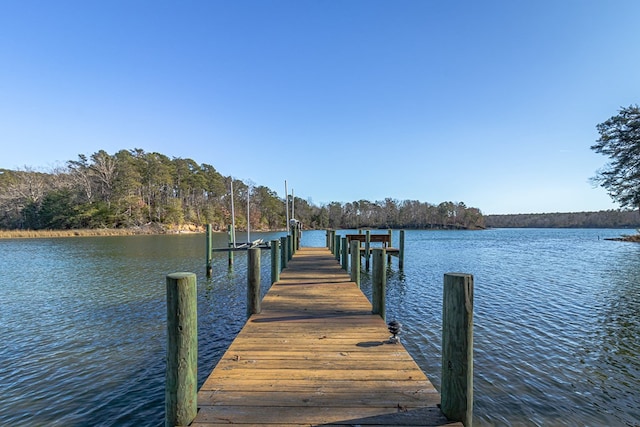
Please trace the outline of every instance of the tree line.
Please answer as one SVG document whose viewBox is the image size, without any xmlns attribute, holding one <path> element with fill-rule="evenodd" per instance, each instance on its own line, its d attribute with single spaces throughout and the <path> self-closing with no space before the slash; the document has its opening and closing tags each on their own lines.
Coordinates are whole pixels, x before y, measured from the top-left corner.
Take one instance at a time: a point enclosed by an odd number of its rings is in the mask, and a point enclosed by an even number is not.
<svg viewBox="0 0 640 427">
<path fill-rule="evenodd" d="M 502 215 L 489 215 L 485 216 L 485 220 L 487 227 L 498 228 L 635 228 L 640 227 L 640 216 L 637 211 L 621 210 L 605 210 L 607 211 L 587 212 L 561 213 L 520 214 Z"/>
<path fill-rule="evenodd" d="M 271 189 L 221 175 L 211 164 L 199 164 L 190 159 L 168 157 L 163 154 L 136 149 L 118 151 L 113 155 L 101 150 L 89 156 L 83 155 L 47 173 L 27 168 L 20 170 L 0 169 L 0 229 L 32 229 L 132 228 L 152 224 L 175 226 L 212 224 L 215 229 L 225 229 L 231 222 L 231 183 L 236 207 L 235 221 L 237 229 L 246 229 L 248 219 L 252 230 L 269 230 L 284 229 L 286 221 L 285 200 Z M 484 228 L 484 219 L 479 208 L 467 207 L 464 203 L 444 202 L 436 205 L 415 200 L 399 201 L 391 198 L 373 202 L 363 200 L 346 203 L 332 202 L 326 205 L 316 206 L 306 200 L 295 197 L 295 216 L 308 228 L 357 228 L 361 227 L 422 228 Z M 246 197 L 250 197 L 250 213 L 246 212 Z"/>
</svg>

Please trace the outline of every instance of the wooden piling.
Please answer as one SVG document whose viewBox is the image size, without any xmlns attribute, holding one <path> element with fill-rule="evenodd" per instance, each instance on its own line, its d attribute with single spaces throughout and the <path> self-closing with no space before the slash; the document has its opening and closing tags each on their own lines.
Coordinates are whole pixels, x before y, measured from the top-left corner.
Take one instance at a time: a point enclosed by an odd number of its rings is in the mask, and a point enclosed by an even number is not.
<svg viewBox="0 0 640 427">
<path fill-rule="evenodd" d="M 351 281 L 355 282 L 359 288 L 360 286 L 360 271 L 361 267 L 360 248 L 360 241 L 356 240 L 352 240 L 350 243 L 351 261 L 351 268 L 350 275 Z"/>
<path fill-rule="evenodd" d="M 443 305 L 442 348 L 442 394 L 441 407 L 444 414 L 451 420 L 460 421 L 467 427 L 472 426 L 473 407 L 473 276 L 469 274 L 455 273 L 444 274 Z"/>
<path fill-rule="evenodd" d="M 233 229 L 231 225 L 229 225 L 228 228 L 228 234 L 229 248 L 233 247 L 234 246 L 233 233 Z M 233 266 L 234 260 L 234 252 L 230 249 L 228 252 L 228 263 L 229 267 Z"/>
<path fill-rule="evenodd" d="M 207 223 L 206 228 L 206 233 L 205 238 L 206 242 L 205 247 L 206 245 L 206 277 L 211 279 L 212 273 L 212 249 L 213 251 L 212 242 L 212 225 Z"/>
<path fill-rule="evenodd" d="M 260 287 L 261 283 L 260 272 L 260 266 L 261 248 L 250 248 L 248 251 L 248 276 L 247 285 L 248 283 L 247 292 L 247 319 L 253 314 L 260 313 L 261 310 L 260 305 Z"/>
<path fill-rule="evenodd" d="M 272 240 L 270 244 L 271 248 L 271 284 L 275 283 L 275 282 L 279 281 L 280 273 L 281 269 L 280 264 L 281 259 L 280 248 L 279 240 Z"/>
<path fill-rule="evenodd" d="M 404 257 L 405 235 L 405 230 L 400 230 L 399 243 L 398 262 L 398 266 L 400 270 L 403 270 L 404 266 Z"/>
<path fill-rule="evenodd" d="M 342 268 L 346 271 L 348 271 L 348 264 L 349 256 L 348 251 L 349 247 L 348 246 L 348 242 L 346 237 L 342 237 L 341 240 L 341 262 Z"/>
<path fill-rule="evenodd" d="M 288 237 L 284 236 L 280 238 L 281 246 L 280 244 L 281 254 L 281 270 L 287 267 L 288 259 L 288 243 L 287 238 Z"/>
<path fill-rule="evenodd" d="M 334 252 L 335 259 L 339 262 L 340 262 L 341 250 L 341 237 L 338 235 L 336 235 L 334 241 L 334 247 L 335 251 Z"/>
<path fill-rule="evenodd" d="M 386 300 L 386 250 L 382 248 L 375 248 L 373 251 L 372 291 L 372 314 L 379 314 L 384 319 L 386 319 L 386 312 L 385 308 Z"/>
<path fill-rule="evenodd" d="M 392 235 L 393 237 L 392 229 L 388 229 L 388 241 L 389 239 L 388 246 L 391 247 L 392 247 Z M 391 265 L 391 253 L 387 253 L 387 264 L 390 265 Z"/>
<path fill-rule="evenodd" d="M 299 230 L 297 225 L 295 226 L 294 226 L 292 235 L 293 239 L 293 254 L 295 254 L 299 248 L 299 241 L 300 235 Z"/>
<path fill-rule="evenodd" d="M 289 262 L 291 260 L 293 256 L 294 248 L 293 239 L 291 235 L 289 235 L 288 234 L 287 239 L 288 252 L 287 253 Z"/>
<path fill-rule="evenodd" d="M 195 273 L 180 272 L 166 275 L 167 309 L 167 354 L 165 404 L 165 427 L 189 425 L 197 415 L 197 283 Z"/>
<path fill-rule="evenodd" d="M 370 242 L 371 235 L 370 230 L 366 230 L 365 249 L 365 271 L 369 271 L 370 266 L 371 246 L 371 240 Z"/>
</svg>

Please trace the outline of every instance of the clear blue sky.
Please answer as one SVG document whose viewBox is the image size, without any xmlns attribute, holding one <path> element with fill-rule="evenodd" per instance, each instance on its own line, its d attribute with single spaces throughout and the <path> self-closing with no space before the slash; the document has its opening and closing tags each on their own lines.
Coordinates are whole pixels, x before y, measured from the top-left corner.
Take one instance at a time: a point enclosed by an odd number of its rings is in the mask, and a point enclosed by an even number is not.
<svg viewBox="0 0 640 427">
<path fill-rule="evenodd" d="M 618 112 L 619 108 L 640 102 L 640 0 L 422 1 L 170 1 L 0 0 L 0 168 L 32 168 L 46 170 L 103 149 L 109 153 L 136 148 L 213 165 L 222 174 L 272 188 L 283 196 L 285 178 L 296 195 L 317 204 L 358 200 L 409 199 L 426 202 L 461 201 L 488 214 L 597 210 L 616 208 L 602 188 L 594 188 L 588 181 L 607 160 L 589 149 L 598 137 L 595 126 Z"/>
</svg>

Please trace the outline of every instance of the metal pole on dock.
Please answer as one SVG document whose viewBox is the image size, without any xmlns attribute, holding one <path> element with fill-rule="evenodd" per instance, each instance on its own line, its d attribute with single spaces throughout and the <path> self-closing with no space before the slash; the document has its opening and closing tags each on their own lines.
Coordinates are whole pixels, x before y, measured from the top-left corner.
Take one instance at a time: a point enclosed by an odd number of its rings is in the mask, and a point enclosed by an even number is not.
<svg viewBox="0 0 640 427">
<path fill-rule="evenodd" d="M 260 270 L 260 266 L 261 248 L 250 248 L 248 251 L 248 266 L 247 309 L 247 319 L 253 314 L 257 314 L 261 312 L 260 287 L 261 283 Z"/>
<path fill-rule="evenodd" d="M 351 281 L 355 282 L 359 288 L 360 286 L 360 271 L 361 267 L 360 250 L 360 240 L 353 240 L 350 242 L 351 260 L 351 268 L 350 275 Z"/>
<path fill-rule="evenodd" d="M 443 302 L 442 349 L 442 372 L 441 409 L 448 418 L 455 421 L 460 421 L 467 427 L 472 426 L 473 407 L 473 276 L 469 274 L 455 273 L 446 273 L 444 277 Z"/>
<path fill-rule="evenodd" d="M 348 242 L 346 237 L 342 237 L 341 240 L 341 249 L 342 255 L 341 253 L 342 268 L 346 271 L 348 271 Z"/>
<path fill-rule="evenodd" d="M 285 187 L 285 204 L 286 220 L 286 224 L 287 234 L 289 234 L 290 221 L 289 214 L 289 198 L 287 186 L 287 182 L 285 179 L 284 183 Z"/>
<path fill-rule="evenodd" d="M 385 308 L 386 300 L 386 250 L 383 248 L 375 248 L 373 251 L 372 291 L 372 314 L 379 314 L 384 319 L 386 319 L 386 312 Z"/>
<path fill-rule="evenodd" d="M 196 275 L 192 273 L 181 272 L 166 275 L 167 307 L 167 356 L 165 402 L 165 427 L 189 425 L 197 415 L 197 284 Z"/>
<path fill-rule="evenodd" d="M 398 264 L 399 269 L 402 270 L 404 267 L 404 257 L 405 235 L 405 230 L 400 230 L 399 243 Z"/>
<path fill-rule="evenodd" d="M 279 278 L 281 269 L 280 264 L 280 260 L 281 256 L 280 251 L 280 244 L 279 240 L 272 240 L 271 243 L 271 284 L 272 284 L 280 280 Z"/>
<path fill-rule="evenodd" d="M 288 255 L 288 240 L 286 236 L 284 236 L 280 238 L 281 244 L 281 268 L 283 269 L 287 267 L 287 263 L 289 258 Z"/>
<path fill-rule="evenodd" d="M 207 223 L 206 228 L 206 277 L 211 279 L 212 273 L 212 225 Z"/>
</svg>

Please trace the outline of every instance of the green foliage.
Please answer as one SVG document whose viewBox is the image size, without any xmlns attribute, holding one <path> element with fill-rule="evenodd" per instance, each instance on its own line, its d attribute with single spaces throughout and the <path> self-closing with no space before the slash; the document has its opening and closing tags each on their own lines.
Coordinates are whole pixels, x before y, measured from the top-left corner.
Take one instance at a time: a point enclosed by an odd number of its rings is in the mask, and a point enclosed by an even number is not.
<svg viewBox="0 0 640 427">
<path fill-rule="evenodd" d="M 146 153 L 143 149 L 120 150 L 112 156 L 101 150 L 89 156 L 79 155 L 77 160 L 68 161 L 65 169 L 46 174 L 38 172 L 0 170 L 0 228 L 27 229 L 116 228 L 136 227 L 153 222 L 171 225 L 193 224 L 199 226 L 211 223 L 216 230 L 224 230 L 231 221 L 231 199 L 229 193 L 231 178 L 220 175 L 213 166 L 206 164 L 199 165 L 191 159 L 170 158 L 158 153 Z M 344 204 L 333 202 L 326 206 L 316 206 L 303 199 L 295 198 L 295 217 L 308 228 L 405 227 L 422 228 L 483 228 L 483 217 L 477 208 L 468 208 L 462 203 L 446 202 L 437 206 L 416 201 L 400 201 L 390 198 L 376 202 L 363 200 Z M 245 229 L 249 218 L 252 230 L 272 230 L 285 228 L 286 217 L 284 201 L 271 189 L 234 180 L 234 197 L 236 209 L 236 227 Z M 251 212 L 247 219 L 246 202 L 249 193 L 251 200 Z"/>
<path fill-rule="evenodd" d="M 53 191 L 46 194 L 43 199 L 38 212 L 39 221 L 42 228 L 49 229 L 68 229 L 77 228 L 80 223 L 76 208 L 78 207 L 74 199 L 74 195 L 68 188 L 63 190 Z"/>
<path fill-rule="evenodd" d="M 625 108 L 621 108 L 618 114 L 597 125 L 600 136 L 591 149 L 608 157 L 611 161 L 592 179 L 607 190 L 608 194 L 623 207 L 640 208 L 640 109 L 636 104 Z"/>
</svg>

